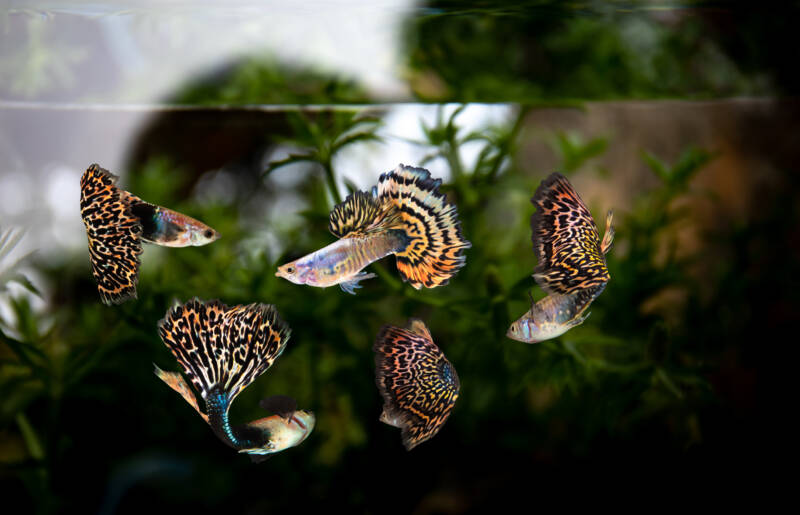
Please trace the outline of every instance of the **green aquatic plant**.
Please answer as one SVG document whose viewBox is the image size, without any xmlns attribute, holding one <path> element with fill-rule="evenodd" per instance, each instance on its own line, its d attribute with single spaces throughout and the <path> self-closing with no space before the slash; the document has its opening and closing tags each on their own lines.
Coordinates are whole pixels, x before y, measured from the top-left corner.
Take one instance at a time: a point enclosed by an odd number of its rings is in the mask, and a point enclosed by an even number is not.
<svg viewBox="0 0 800 515">
<path fill-rule="evenodd" d="M 266 179 L 206 204 L 197 200 L 198 181 L 165 156 L 131 167 L 128 183 L 145 197 L 205 220 L 222 234 L 220 244 L 165 252 L 155 247 L 144 250 L 140 300 L 111 308 L 99 304 L 87 258 L 36 268 L 54 284 L 52 307 L 40 314 L 20 299 L 15 320 L 2 330 L 0 378 L 4 434 L 11 435 L 16 454 L 6 454 L 5 472 L 23 485 L 42 513 L 65 503 L 99 506 L 106 492 L 125 487 L 165 502 L 230 508 L 230 498 L 284 508 L 290 502 L 256 495 L 265 480 L 290 490 L 308 487 L 339 502 L 370 506 L 387 491 L 375 477 L 344 486 L 342 476 L 379 467 L 382 480 L 398 481 L 422 470 L 426 483 L 413 486 L 407 505 L 416 503 L 448 474 L 458 475 L 473 460 L 498 465 L 494 457 L 461 456 L 491 439 L 491 452 L 506 458 L 550 453 L 560 459 L 583 459 L 611 445 L 629 452 L 628 442 L 638 438 L 676 452 L 702 444 L 717 397 L 708 379 L 725 347 L 710 345 L 710 332 L 688 328 L 715 311 L 692 276 L 692 266 L 707 255 L 705 246 L 679 253 L 676 233 L 690 222 L 683 207 L 687 197 L 704 199 L 692 185 L 713 154 L 689 148 L 673 165 L 643 153 L 643 162 L 652 164 L 652 189 L 637 194 L 629 210 L 616 209 L 617 239 L 606 260 L 611 278 L 604 293 L 594 301 L 588 321 L 556 339 L 528 346 L 504 337 L 511 321 L 530 307 L 529 292 L 540 298 L 531 274 L 537 262 L 530 241 L 531 195 L 549 171 L 521 161 L 519 149 L 535 138 L 557 142 L 560 135 L 525 130 L 527 107 L 511 107 L 507 121 L 469 132 L 459 123 L 465 107 L 442 107 L 417 144 L 427 149 L 426 163 L 445 163 L 452 179 L 439 188 L 457 208 L 464 236 L 472 242 L 464 265 L 446 287 L 417 290 L 400 281 L 384 262 L 368 266 L 381 280 L 367 282 L 354 298 L 334 288 L 303 288 L 274 276 L 278 265 L 331 243 L 327 219 L 342 182 L 333 158 L 343 146 L 375 141 L 381 114 L 359 115 L 353 111 L 292 114 L 292 133 L 281 139 L 298 150 L 268 167 Z M 152 363 L 169 363 L 171 358 L 154 328 L 175 299 L 183 302 L 195 296 L 230 304 L 274 303 L 293 330 L 282 358 L 259 380 L 241 392 L 230 412 L 232 421 L 260 418 L 259 399 L 288 394 L 318 415 L 314 435 L 287 455 L 279 454 L 255 473 L 244 464 L 233 462 L 188 406 L 152 376 Z M 459 376 L 459 399 L 438 435 L 408 459 L 395 433 L 380 422 L 381 396 L 375 384 L 373 346 L 383 324 L 399 324 L 412 317 L 424 320 Z M 603 181 L 590 167 L 613 142 L 568 135 L 554 152 L 566 174 Z M 257 209 L 278 200 L 269 174 L 283 165 L 309 163 L 317 173 L 304 174 L 286 190 L 302 201 L 272 212 Z M 129 484 L 127 479 L 140 461 L 192 471 L 187 478 Z M 87 480 L 98 485 L 91 499 L 75 501 L 73 489 Z M 76 459 L 92 464 L 79 481 L 68 473 Z M 116 430 L 110 435 L 95 430 L 100 412 Z M 744 293 L 727 283 L 719 289 L 735 303 Z M 465 144 L 478 145 L 475 162 L 465 162 L 462 151 Z M 252 227 L 270 227 L 272 240 L 252 233 Z M 712 278 L 712 289 L 731 279 L 731 272 Z M 678 288 L 679 301 L 658 300 Z M 439 462 L 442 471 L 419 466 Z M 283 223 L 290 215 L 300 222 Z M 281 247 L 270 253 L 273 240 Z"/>
<path fill-rule="evenodd" d="M 268 174 L 281 167 L 297 163 L 312 163 L 320 166 L 323 170 L 329 194 L 336 205 L 342 201 L 337 184 L 333 167 L 333 160 L 336 154 L 345 148 L 356 143 L 369 141 L 380 142 L 381 138 L 376 133 L 381 125 L 381 117 L 366 111 L 344 109 L 318 113 L 288 112 L 287 118 L 292 130 L 292 136 L 278 139 L 282 144 L 300 148 L 299 152 L 292 152 L 285 158 L 270 162 L 264 174 Z"/>
</svg>

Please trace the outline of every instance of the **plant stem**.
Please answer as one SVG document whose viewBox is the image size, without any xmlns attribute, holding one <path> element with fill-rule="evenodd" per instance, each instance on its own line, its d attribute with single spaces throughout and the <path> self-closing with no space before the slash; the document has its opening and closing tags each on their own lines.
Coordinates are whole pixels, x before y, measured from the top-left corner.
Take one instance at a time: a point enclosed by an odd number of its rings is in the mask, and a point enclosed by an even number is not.
<svg viewBox="0 0 800 515">
<path fill-rule="evenodd" d="M 329 160 L 322 164 L 325 171 L 326 181 L 328 188 L 333 199 L 336 205 L 340 204 L 342 200 L 337 187 L 334 172 L 330 160 Z"/>
</svg>

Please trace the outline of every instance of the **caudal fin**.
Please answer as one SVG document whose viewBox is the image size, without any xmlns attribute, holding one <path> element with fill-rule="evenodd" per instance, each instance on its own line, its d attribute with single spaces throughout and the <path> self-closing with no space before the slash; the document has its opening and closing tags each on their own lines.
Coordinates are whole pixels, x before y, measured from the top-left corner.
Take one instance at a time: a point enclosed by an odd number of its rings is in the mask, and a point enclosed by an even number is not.
<svg viewBox="0 0 800 515">
<path fill-rule="evenodd" d="M 136 298 L 137 294 L 138 271 L 140 263 L 142 227 L 138 218 L 130 212 L 124 191 L 119 189 L 116 184 L 118 177 L 96 164 L 92 164 L 84 173 L 81 179 L 81 215 L 86 228 L 93 275 L 96 281 L 102 301 L 106 304 L 119 304 L 130 298 Z"/>
<path fill-rule="evenodd" d="M 206 401 L 210 391 L 223 392 L 229 405 L 238 394 L 271 366 L 284 350 L 290 334 L 289 326 L 280 319 L 274 306 L 261 304 L 240 305 L 229 307 L 216 300 L 205 302 L 195 298 L 185 304 L 174 306 L 158 324 L 160 336 L 181 366 L 185 374 Z M 174 389 L 173 385 L 166 381 Z"/>
<path fill-rule="evenodd" d="M 401 165 L 394 170 L 380 175 L 376 198 L 380 205 L 392 205 L 400 223 L 399 228 L 404 232 L 405 248 L 395 253 L 397 266 L 402 278 L 418 290 L 423 286 L 430 288 L 446 284 L 465 263 L 464 249 L 471 247 L 471 243 L 463 238 L 455 204 L 448 204 L 446 197 L 438 189 L 441 183 L 441 179 L 432 179 L 428 170 Z"/>
<path fill-rule="evenodd" d="M 537 209 L 531 217 L 532 239 L 538 262 L 534 275 L 535 280 L 548 293 L 569 294 L 606 283 L 610 278 L 602 252 L 596 225 L 589 211 L 566 177 L 558 173 L 553 173 L 542 182 L 531 200 Z"/>
<path fill-rule="evenodd" d="M 455 369 L 432 339 L 429 331 L 421 320 L 412 319 L 408 329 L 386 325 L 380 331 L 373 346 L 376 368 L 376 384 L 384 401 L 383 410 L 380 421 L 400 428 L 404 445 L 408 451 L 436 435 L 449 417 L 459 395 L 460 383 Z"/>
</svg>

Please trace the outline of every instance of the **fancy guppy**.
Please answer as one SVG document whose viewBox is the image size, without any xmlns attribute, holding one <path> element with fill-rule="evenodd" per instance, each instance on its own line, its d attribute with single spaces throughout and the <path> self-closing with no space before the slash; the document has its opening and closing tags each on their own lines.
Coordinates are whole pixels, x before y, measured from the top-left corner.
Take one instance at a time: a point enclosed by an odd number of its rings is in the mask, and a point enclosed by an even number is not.
<svg viewBox="0 0 800 515">
<path fill-rule="evenodd" d="M 443 285 L 466 263 L 462 251 L 471 247 L 471 243 L 462 237 L 455 206 L 446 202 L 445 196 L 437 190 L 442 180 L 432 179 L 428 170 L 401 165 L 394 170 L 381 175 L 377 186 L 370 192 L 356 191 L 340 204 L 336 205 L 330 215 L 329 231 L 340 240 L 304 257 L 279 267 L 276 275 L 297 284 L 326 287 L 338 284 L 345 291 L 353 295 L 360 282 L 376 275 L 360 271 L 371 263 L 394 253 L 400 276 L 418 290 L 422 287 L 432 288 Z"/>
<path fill-rule="evenodd" d="M 180 374 L 164 371 L 155 365 L 155 374 L 186 400 L 209 425 L 216 436 L 226 444 L 242 453 L 248 454 L 254 462 L 261 462 L 270 455 L 300 444 L 315 427 L 315 415 L 309 411 L 297 411 L 294 401 L 284 396 L 263 399 L 259 405 L 275 414 L 237 427 L 230 424 L 229 409 L 236 397 L 251 383 L 270 368 L 286 347 L 291 331 L 272 305 L 256 304 L 229 307 L 217 301 L 204 302 L 195 299 L 184 304 L 173 307 L 158 325 L 160 335 L 205 403 L 205 412 L 200 408 L 194 395 Z"/>
<path fill-rule="evenodd" d="M 94 163 L 84 173 L 81 179 L 81 214 L 87 233 L 92 269 L 101 298 L 105 304 L 118 304 L 137 296 L 138 269 L 140 264 L 139 257 L 142 251 L 141 241 L 169 247 L 201 246 L 213 242 L 221 236 L 215 230 L 199 221 L 166 208 L 151 204 L 116 186 L 118 177 Z"/>
<path fill-rule="evenodd" d="M 509 338 L 529 343 L 533 343 L 557 337 L 574 327 L 583 323 L 588 316 L 583 314 L 589 306 L 603 291 L 610 278 L 605 259 L 615 236 L 612 224 L 613 212 L 607 213 L 604 239 L 600 241 L 596 225 L 589 211 L 568 180 L 561 174 L 553 173 L 542 182 L 531 200 L 537 208 L 531 219 L 532 239 L 538 262 L 534 275 L 535 280 L 549 295 L 532 305 L 528 312 L 512 324 L 507 333 Z"/>
<path fill-rule="evenodd" d="M 201 416 L 220 440 L 259 463 L 274 454 L 301 444 L 312 433 L 317 419 L 312 411 L 298 409 L 295 399 L 277 394 L 262 400 L 259 405 L 272 415 L 238 426 L 229 421 L 230 407 L 239 394 L 270 368 L 285 349 L 291 332 L 274 305 L 257 303 L 228 306 L 217 300 L 203 301 L 196 299 L 174 305 L 158 323 L 158 335 L 180 365 L 183 375 L 155 367 L 155 375 L 176 392 Z M 464 251 L 472 246 L 463 236 L 456 209 L 439 190 L 441 179 L 433 179 L 427 170 L 402 165 L 382 175 L 370 192 L 356 191 L 331 210 L 328 228 L 338 241 L 278 268 L 276 275 L 293 283 L 321 287 L 337 285 L 353 295 L 360 281 L 376 276 L 362 269 L 393 253 L 401 278 L 416 289 L 445 286 L 466 263 Z M 614 238 L 611 212 L 607 214 L 605 235 L 601 242 L 593 218 L 566 177 L 555 173 L 544 179 L 531 200 L 537 209 L 531 219 L 533 245 L 538 261 L 534 277 L 548 295 L 510 326 L 507 337 L 529 343 L 557 337 L 586 320 L 586 309 L 603 291 L 610 278 L 605 258 Z M 148 203 L 116 186 L 117 177 L 94 163 L 81 178 L 81 213 L 87 232 L 93 274 L 104 304 L 118 304 L 136 295 L 141 241 L 174 247 L 206 245 L 221 236 L 204 223 L 168 209 Z M 383 402 L 380 421 L 401 429 L 402 443 L 408 451 L 438 434 L 452 412 L 461 390 L 457 371 L 435 343 L 425 322 L 410 318 L 407 328 L 386 325 L 381 328 L 374 342 L 375 383 Z"/>
</svg>

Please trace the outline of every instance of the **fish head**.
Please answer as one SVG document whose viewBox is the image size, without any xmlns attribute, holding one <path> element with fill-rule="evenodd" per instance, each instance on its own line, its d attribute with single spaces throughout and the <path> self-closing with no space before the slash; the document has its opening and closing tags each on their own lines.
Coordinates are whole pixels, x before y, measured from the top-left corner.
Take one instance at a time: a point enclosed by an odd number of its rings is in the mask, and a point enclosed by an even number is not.
<svg viewBox="0 0 800 515">
<path fill-rule="evenodd" d="M 529 343 L 540 340 L 532 340 L 533 336 L 536 332 L 536 323 L 532 317 L 523 316 L 512 323 L 506 334 L 508 338 L 519 341 Z"/>
<path fill-rule="evenodd" d="M 189 225 L 189 241 L 192 246 L 202 246 L 210 243 L 220 238 L 222 236 L 216 230 L 202 223 Z"/>
<path fill-rule="evenodd" d="M 298 445 L 304 441 L 314 429 L 316 420 L 313 412 L 304 410 L 296 410 L 288 419 L 278 415 L 274 415 L 251 422 L 247 426 L 261 431 L 265 439 L 264 445 L 257 447 L 242 449 L 238 452 L 261 455 L 273 454 Z"/>
<path fill-rule="evenodd" d="M 304 441 L 313 430 L 315 426 L 316 420 L 315 416 L 312 411 L 299 410 L 294 412 L 289 421 L 289 426 L 300 436 L 294 445 L 297 445 Z"/>
<path fill-rule="evenodd" d="M 295 284 L 306 284 L 313 283 L 316 274 L 312 266 L 301 259 L 286 264 L 278 267 L 278 271 L 274 274 L 278 277 L 281 277 Z"/>
</svg>

